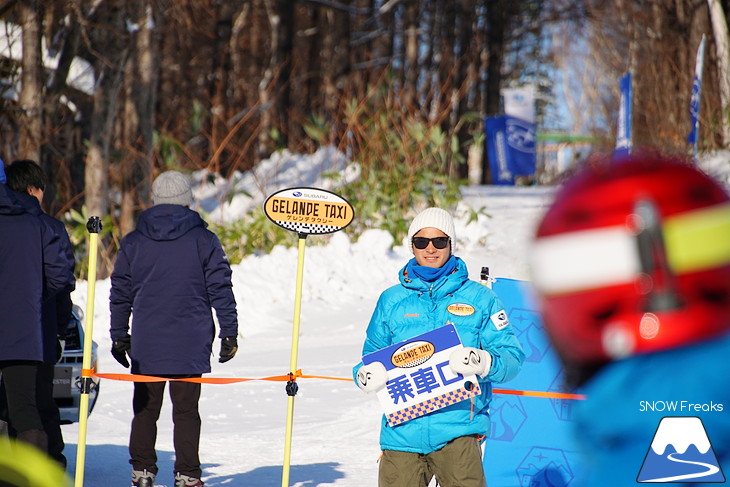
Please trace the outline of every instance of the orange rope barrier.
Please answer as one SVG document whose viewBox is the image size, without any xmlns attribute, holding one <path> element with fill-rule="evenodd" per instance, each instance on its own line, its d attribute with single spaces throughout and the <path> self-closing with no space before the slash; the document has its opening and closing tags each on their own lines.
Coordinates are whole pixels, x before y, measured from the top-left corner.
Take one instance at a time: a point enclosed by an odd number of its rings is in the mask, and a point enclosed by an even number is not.
<svg viewBox="0 0 730 487">
<path fill-rule="evenodd" d="M 345 381 L 352 382 L 353 378 L 332 377 L 328 376 L 308 375 L 304 375 L 300 369 L 293 373 L 283 375 L 260 378 L 217 378 L 213 377 L 205 378 L 186 378 L 174 379 L 143 375 L 135 374 L 104 374 L 96 373 L 93 368 L 90 370 L 84 369 L 81 374 L 105 379 L 136 382 L 188 381 L 187 382 L 218 384 L 228 384 L 252 381 L 296 381 L 297 377 L 308 379 L 321 379 Z M 563 393 L 555 392 L 529 391 L 503 389 L 492 389 L 493 394 L 521 395 L 521 396 L 576 400 L 585 400 L 587 396 L 580 394 Z"/>
<path fill-rule="evenodd" d="M 515 395 L 539 397 L 562 399 L 585 400 L 587 396 L 580 394 L 562 393 L 554 392 L 526 391 L 503 389 L 493 389 L 492 392 L 496 394 L 502 394 Z"/>
</svg>

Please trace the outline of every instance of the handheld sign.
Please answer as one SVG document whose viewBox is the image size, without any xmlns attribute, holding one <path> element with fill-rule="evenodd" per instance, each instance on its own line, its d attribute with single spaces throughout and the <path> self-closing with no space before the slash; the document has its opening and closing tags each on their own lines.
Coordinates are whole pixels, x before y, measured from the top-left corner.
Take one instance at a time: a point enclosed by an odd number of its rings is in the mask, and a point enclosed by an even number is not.
<svg viewBox="0 0 730 487">
<path fill-rule="evenodd" d="M 351 223 L 354 217 L 354 210 L 350 203 L 339 195 L 322 189 L 304 187 L 284 189 L 269 196 L 264 204 L 264 212 L 271 221 L 282 228 L 302 234 L 327 234 L 341 230 Z"/>
<path fill-rule="evenodd" d="M 481 393 L 476 375 L 465 376 L 453 373 L 449 367 L 449 355 L 455 350 L 463 347 L 454 326 L 450 324 L 426 333 L 366 355 L 362 359 L 364 365 L 377 361 L 384 365 L 388 373 L 388 383 L 377 394 L 388 423 L 393 426 L 478 395 Z"/>
</svg>

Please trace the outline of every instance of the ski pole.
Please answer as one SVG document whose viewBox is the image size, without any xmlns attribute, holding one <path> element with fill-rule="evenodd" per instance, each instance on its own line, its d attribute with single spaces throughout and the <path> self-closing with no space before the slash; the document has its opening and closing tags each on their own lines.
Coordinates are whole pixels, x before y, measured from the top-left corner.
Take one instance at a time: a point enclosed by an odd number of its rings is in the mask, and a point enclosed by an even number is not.
<svg viewBox="0 0 730 487">
<path fill-rule="evenodd" d="M 91 369 L 91 358 L 93 338 L 93 323 L 95 292 L 97 259 L 98 237 L 102 227 L 100 217 L 91 216 L 86 224 L 90 235 L 86 309 L 85 316 L 85 327 L 81 383 L 81 391 L 79 411 L 79 438 L 77 448 L 75 479 L 74 487 L 82 487 L 84 475 L 86 437 L 88 413 L 89 395 L 92 386 Z"/>
<path fill-rule="evenodd" d="M 294 409 L 294 401 L 298 388 L 295 379 L 295 373 L 297 369 L 297 363 L 302 292 L 304 256 L 305 245 L 307 234 L 298 233 L 298 258 L 295 299 L 292 336 L 292 341 L 290 361 L 290 379 L 286 387 L 288 401 L 286 427 L 284 460 L 282 476 L 282 487 L 288 487 L 289 483 L 289 479 L 291 455 L 291 445 Z"/>
</svg>

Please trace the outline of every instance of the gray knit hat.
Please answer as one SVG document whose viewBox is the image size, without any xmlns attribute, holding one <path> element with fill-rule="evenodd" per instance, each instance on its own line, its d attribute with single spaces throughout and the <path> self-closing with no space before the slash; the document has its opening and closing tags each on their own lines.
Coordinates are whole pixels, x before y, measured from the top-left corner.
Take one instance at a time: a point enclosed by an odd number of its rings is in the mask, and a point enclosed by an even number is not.
<svg viewBox="0 0 730 487">
<path fill-rule="evenodd" d="M 165 204 L 175 204 L 185 206 L 190 206 L 192 202 L 192 192 L 189 178 L 185 175 L 177 171 L 170 170 L 159 175 L 152 184 L 152 200 L 154 205 Z"/>
<path fill-rule="evenodd" d="M 446 211 L 439 208 L 432 207 L 424 210 L 417 215 L 413 220 L 409 228 L 408 235 L 409 243 L 414 235 L 424 228 L 430 227 L 440 230 L 450 238 L 453 250 L 454 241 L 456 237 L 454 221 L 451 215 Z"/>
</svg>

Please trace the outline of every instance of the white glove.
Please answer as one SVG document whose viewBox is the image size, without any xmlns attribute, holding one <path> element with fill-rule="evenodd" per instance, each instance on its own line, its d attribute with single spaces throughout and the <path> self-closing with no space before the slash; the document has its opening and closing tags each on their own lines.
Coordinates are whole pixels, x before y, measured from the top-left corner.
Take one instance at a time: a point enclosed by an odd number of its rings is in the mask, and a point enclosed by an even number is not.
<svg viewBox="0 0 730 487">
<path fill-rule="evenodd" d="M 487 351 L 471 347 L 464 347 L 464 348 L 456 350 L 450 354 L 449 361 L 449 366 L 454 373 L 460 374 L 465 376 L 470 375 L 477 375 L 484 378 L 488 373 L 491 367 L 492 359 L 491 355 Z"/>
<path fill-rule="evenodd" d="M 358 370 L 356 383 L 360 389 L 367 393 L 371 392 L 375 392 L 385 387 L 388 380 L 387 372 L 384 365 L 380 362 L 375 361 L 368 365 L 364 365 Z"/>
</svg>

